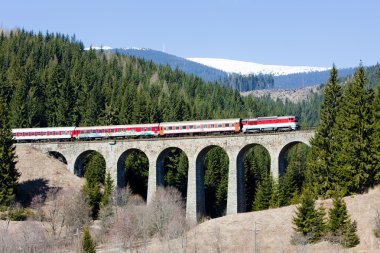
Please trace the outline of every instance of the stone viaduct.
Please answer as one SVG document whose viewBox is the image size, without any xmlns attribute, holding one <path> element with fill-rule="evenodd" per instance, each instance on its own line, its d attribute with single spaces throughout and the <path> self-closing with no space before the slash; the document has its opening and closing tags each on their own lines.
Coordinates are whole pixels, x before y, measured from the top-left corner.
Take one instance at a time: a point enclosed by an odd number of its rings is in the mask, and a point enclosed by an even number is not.
<svg viewBox="0 0 380 253">
<path fill-rule="evenodd" d="M 72 142 L 42 143 L 20 143 L 16 145 L 28 145 L 45 153 L 58 152 L 66 159 L 68 168 L 71 172 L 80 176 L 84 160 L 88 154 L 94 151 L 99 152 L 104 158 L 106 162 L 106 169 L 111 175 L 118 186 L 124 187 L 125 183 L 124 164 L 126 158 L 132 150 L 139 150 L 146 154 L 149 161 L 149 168 L 147 202 L 151 201 L 157 187 L 164 185 L 164 174 L 163 167 L 165 157 L 172 148 L 181 149 L 188 157 L 188 175 L 186 209 L 186 216 L 191 220 L 195 221 L 203 214 L 205 209 L 204 186 L 204 157 L 209 150 L 216 146 L 223 148 L 229 158 L 228 186 L 227 199 L 227 214 L 231 214 L 245 211 L 245 190 L 243 160 L 244 156 L 249 149 L 256 145 L 261 145 L 268 150 L 271 160 L 271 173 L 276 180 L 284 170 L 284 156 L 289 148 L 296 143 L 303 143 L 309 146 L 309 141 L 314 135 L 314 130 L 298 131 L 255 134 L 226 135 L 177 138 L 133 139 L 110 141 L 94 141 L 88 142 L 82 141 Z"/>
</svg>

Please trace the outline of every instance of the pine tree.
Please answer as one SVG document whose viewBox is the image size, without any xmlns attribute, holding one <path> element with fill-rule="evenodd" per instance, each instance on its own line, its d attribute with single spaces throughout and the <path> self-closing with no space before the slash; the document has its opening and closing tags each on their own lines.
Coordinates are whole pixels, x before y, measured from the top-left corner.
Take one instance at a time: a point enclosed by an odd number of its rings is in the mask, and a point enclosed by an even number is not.
<svg viewBox="0 0 380 253">
<path fill-rule="evenodd" d="M 324 221 L 324 208 L 316 210 L 315 205 L 315 201 L 314 197 L 312 193 L 309 189 L 305 189 L 301 198 L 301 203 L 297 208 L 295 216 L 292 222 L 296 227 L 293 227 L 295 231 L 300 233 L 304 236 L 308 236 L 308 242 L 315 242 L 319 240 L 323 236 L 325 228 Z"/>
<path fill-rule="evenodd" d="M 336 194 L 333 199 L 333 206 L 329 211 L 329 217 L 328 228 L 330 232 L 334 235 L 339 235 L 343 234 L 341 232 L 343 228 L 347 223 L 349 218 L 348 215 L 346 205 L 343 199 Z"/>
<path fill-rule="evenodd" d="M 102 197 L 101 190 L 101 184 L 104 184 L 105 164 L 104 158 L 98 153 L 93 153 L 88 156 L 86 160 L 84 165 L 85 169 L 84 177 L 86 181 L 83 187 L 83 191 L 86 197 L 86 199 L 92 211 L 92 218 L 97 219 L 99 213 L 101 202 Z"/>
<path fill-rule="evenodd" d="M 374 168 L 371 163 L 371 149 L 370 147 L 372 131 L 372 111 L 373 91 L 367 88 L 368 84 L 364 69 L 361 65 L 355 73 L 353 80 L 349 82 L 344 92 L 340 107 L 337 116 L 336 123 L 333 129 L 333 160 L 331 168 L 334 172 L 330 176 L 335 184 L 343 190 L 344 194 L 362 192 L 370 186 L 373 179 L 369 177 L 373 174 Z"/>
<path fill-rule="evenodd" d="M 101 203 L 100 206 L 101 208 L 107 206 L 105 205 L 109 204 L 110 200 L 113 190 L 113 181 L 109 172 L 108 172 L 106 176 L 104 187 L 104 190 L 103 195 L 101 199 Z"/>
<path fill-rule="evenodd" d="M 350 216 L 349 216 L 345 202 L 340 195 L 342 193 L 336 193 L 333 198 L 333 207 L 329 211 L 329 220 L 327 226 L 328 230 L 331 234 L 331 235 L 339 238 L 339 242 L 345 247 L 353 247 L 357 245 L 360 241 L 356 233 L 357 229 L 356 226 L 356 222 L 351 222 Z"/>
<path fill-rule="evenodd" d="M 20 174 L 15 168 L 16 162 L 17 157 L 15 153 L 15 147 L 12 140 L 13 136 L 9 125 L 8 111 L 6 106 L 4 102 L 0 98 L 0 205 L 3 204 L 8 205 L 14 198 L 17 185 Z"/>
<path fill-rule="evenodd" d="M 375 97 L 373 103 L 373 130 L 371 138 L 372 142 L 371 143 L 371 157 L 373 169 L 371 170 L 372 172 L 370 176 L 373 180 L 372 184 L 378 184 L 380 181 L 380 170 L 375 168 L 380 168 L 380 67 L 377 72 L 378 79 L 378 83 L 376 89 Z"/>
<path fill-rule="evenodd" d="M 307 167 L 308 170 L 307 175 L 307 181 L 311 188 L 317 195 L 321 195 L 326 197 L 330 196 L 334 184 L 333 180 L 332 161 L 334 158 L 332 154 L 333 147 L 331 142 L 334 140 L 332 130 L 336 122 L 336 118 L 340 104 L 340 98 L 342 94 L 342 89 L 338 84 L 338 73 L 334 64 L 330 72 L 330 76 L 324 91 L 324 99 L 320 111 L 320 122 L 316 131 L 315 135 L 310 142 L 311 146 L 308 158 Z"/>
<path fill-rule="evenodd" d="M 86 179 L 85 185 L 84 183 L 82 190 L 85 196 L 87 202 L 91 209 L 91 216 L 95 221 L 98 217 L 99 212 L 100 208 L 100 204 L 102 196 L 100 189 L 100 186 L 98 182 L 93 183 L 89 183 Z"/>
<path fill-rule="evenodd" d="M 253 205 L 253 210 L 255 211 L 268 209 L 270 205 L 271 200 L 273 196 L 273 185 L 274 183 L 271 174 L 267 173 L 259 184 L 255 197 Z"/>
<path fill-rule="evenodd" d="M 359 244 L 360 242 L 360 240 L 356 232 L 357 232 L 357 225 L 355 221 L 351 223 L 348 223 L 344 228 L 342 244 L 342 246 L 343 246 L 348 248 L 353 247 Z"/>
<path fill-rule="evenodd" d="M 94 253 L 96 252 L 95 248 L 95 244 L 93 240 L 89 231 L 89 229 L 87 225 L 84 228 L 83 232 L 82 241 L 82 248 L 83 252 L 88 253 Z"/>
</svg>

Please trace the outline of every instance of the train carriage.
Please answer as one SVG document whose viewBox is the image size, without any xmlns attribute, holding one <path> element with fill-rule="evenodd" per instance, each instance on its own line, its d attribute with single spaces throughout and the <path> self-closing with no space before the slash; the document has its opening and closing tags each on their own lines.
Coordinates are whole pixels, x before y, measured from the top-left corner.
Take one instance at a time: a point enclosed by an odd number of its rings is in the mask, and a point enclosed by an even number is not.
<svg viewBox="0 0 380 253">
<path fill-rule="evenodd" d="M 270 117 L 261 117 L 250 119 L 242 119 L 242 132 L 246 133 L 249 132 L 263 131 L 272 130 L 276 131 L 279 130 L 295 130 L 299 129 L 298 117 L 294 116 L 272 116 Z"/>
<path fill-rule="evenodd" d="M 54 127 L 50 128 L 24 128 L 12 129 L 13 139 L 19 142 L 28 141 L 35 141 L 52 140 L 56 140 L 71 139 L 74 131 L 75 127 Z"/>
<path fill-rule="evenodd" d="M 160 136 L 167 135 L 175 135 L 196 134 L 200 134 L 224 132 L 227 133 L 236 132 L 240 132 L 240 118 L 232 119 L 208 120 L 193 121 L 173 122 L 168 122 L 160 123 Z"/>
<path fill-rule="evenodd" d="M 159 124 L 157 123 L 155 124 L 146 124 L 126 125 L 104 126 L 81 127 L 77 127 L 74 133 L 74 137 L 78 139 L 90 139 L 113 138 L 123 138 L 127 137 L 150 136 L 159 136 Z"/>
</svg>

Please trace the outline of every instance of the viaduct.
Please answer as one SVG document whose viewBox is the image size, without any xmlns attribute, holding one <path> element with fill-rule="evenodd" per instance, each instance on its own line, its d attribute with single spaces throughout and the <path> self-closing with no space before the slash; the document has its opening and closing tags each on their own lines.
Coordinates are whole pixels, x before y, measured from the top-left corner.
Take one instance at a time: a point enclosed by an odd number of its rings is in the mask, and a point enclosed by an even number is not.
<svg viewBox="0 0 380 253">
<path fill-rule="evenodd" d="M 164 185 L 164 174 L 163 167 L 165 157 L 172 148 L 180 148 L 188 157 L 188 175 L 186 209 L 186 215 L 188 219 L 195 221 L 203 214 L 205 209 L 204 186 L 204 157 L 210 149 L 217 146 L 222 148 L 227 153 L 229 160 L 227 203 L 227 214 L 231 214 L 245 211 L 245 190 L 243 160 L 247 151 L 255 145 L 262 145 L 268 152 L 271 159 L 271 173 L 276 180 L 284 170 L 284 157 L 290 147 L 298 143 L 310 145 L 309 141 L 314 135 L 314 130 L 304 130 L 300 131 L 253 134 L 226 135 L 177 138 L 133 139 L 110 141 L 96 141 L 86 142 L 82 141 L 72 142 L 42 143 L 21 143 L 16 146 L 27 145 L 46 153 L 57 152 L 66 159 L 68 170 L 77 175 L 81 175 L 83 168 L 83 163 L 88 154 L 94 151 L 98 152 L 104 157 L 106 164 L 106 171 L 109 172 L 119 187 L 125 187 L 125 175 L 124 166 L 125 160 L 129 153 L 134 150 L 143 151 L 149 160 L 149 169 L 147 199 L 147 204 L 151 201 L 157 187 Z"/>
</svg>

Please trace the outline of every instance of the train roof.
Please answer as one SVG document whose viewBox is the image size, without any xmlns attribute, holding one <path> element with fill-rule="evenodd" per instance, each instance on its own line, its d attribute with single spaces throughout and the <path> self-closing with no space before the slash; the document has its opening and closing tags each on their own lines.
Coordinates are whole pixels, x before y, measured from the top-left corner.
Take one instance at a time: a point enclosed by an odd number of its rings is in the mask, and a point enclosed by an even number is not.
<svg viewBox="0 0 380 253">
<path fill-rule="evenodd" d="M 250 118 L 242 119 L 245 120 L 255 120 L 270 119 L 282 119 L 292 117 L 297 117 L 293 115 L 289 115 L 287 116 L 270 116 L 264 117 Z"/>
<path fill-rule="evenodd" d="M 75 127 L 46 127 L 44 128 L 18 128 L 12 129 L 12 132 L 40 132 L 57 131 L 70 131 L 75 129 Z"/>
<path fill-rule="evenodd" d="M 124 128 L 133 128 L 150 127 L 158 127 L 159 124 L 157 123 L 152 123 L 148 124 L 139 124 L 123 125 L 119 125 L 101 126 L 94 126 L 80 127 L 76 127 L 76 130 L 82 130 L 99 129 L 107 129 Z"/>
<path fill-rule="evenodd" d="M 211 123 L 209 124 L 216 123 L 231 123 L 240 122 L 240 118 L 234 118 L 230 119 L 222 119 L 206 120 L 188 121 L 170 122 L 164 122 L 160 123 L 161 126 L 168 125 L 181 125 L 186 124 L 184 125 L 191 124 L 206 124 Z"/>
</svg>

